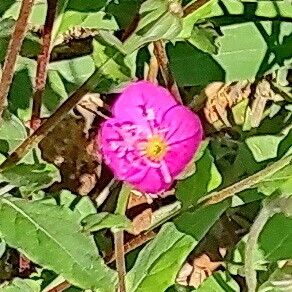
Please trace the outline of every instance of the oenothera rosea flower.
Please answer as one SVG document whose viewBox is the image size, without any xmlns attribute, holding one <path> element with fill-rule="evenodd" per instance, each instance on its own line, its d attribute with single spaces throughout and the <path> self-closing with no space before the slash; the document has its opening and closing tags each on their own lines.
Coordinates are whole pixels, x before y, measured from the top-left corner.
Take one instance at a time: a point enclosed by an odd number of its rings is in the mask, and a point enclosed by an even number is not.
<svg viewBox="0 0 292 292">
<path fill-rule="evenodd" d="M 130 184 L 139 191 L 147 193 L 159 193 L 169 188 L 175 179 L 184 169 L 191 160 L 195 153 L 202 139 L 202 127 L 199 117 L 186 107 L 178 103 L 170 93 L 164 88 L 145 81 L 138 81 L 127 86 L 114 103 L 112 109 L 112 117 L 105 121 L 101 126 L 100 138 L 101 150 L 106 164 L 110 167 L 117 179 L 124 181 Z"/>
</svg>

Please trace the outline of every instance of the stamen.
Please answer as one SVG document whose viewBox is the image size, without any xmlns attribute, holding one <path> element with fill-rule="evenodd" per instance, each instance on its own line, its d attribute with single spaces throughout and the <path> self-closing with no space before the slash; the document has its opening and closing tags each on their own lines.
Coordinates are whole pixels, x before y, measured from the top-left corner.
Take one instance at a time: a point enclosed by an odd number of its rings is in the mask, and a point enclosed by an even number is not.
<svg viewBox="0 0 292 292">
<path fill-rule="evenodd" d="M 161 167 L 160 167 L 162 175 L 164 179 L 165 183 L 171 183 L 172 180 L 169 169 L 167 165 L 163 159 L 161 162 Z"/>
</svg>

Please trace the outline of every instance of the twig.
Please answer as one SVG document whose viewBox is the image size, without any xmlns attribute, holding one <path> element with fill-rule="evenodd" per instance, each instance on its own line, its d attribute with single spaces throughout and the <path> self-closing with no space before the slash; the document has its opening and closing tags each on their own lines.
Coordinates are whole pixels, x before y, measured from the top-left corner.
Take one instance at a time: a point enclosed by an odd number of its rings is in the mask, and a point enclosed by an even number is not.
<svg viewBox="0 0 292 292">
<path fill-rule="evenodd" d="M 157 233 L 155 231 L 151 230 L 146 232 L 145 232 L 135 237 L 127 243 L 124 246 L 125 255 L 127 253 L 128 253 L 133 250 L 149 241 L 155 237 Z M 114 262 L 116 258 L 114 253 L 112 253 L 110 254 L 105 256 L 105 261 L 106 263 L 110 263 Z"/>
<path fill-rule="evenodd" d="M 255 253 L 257 249 L 257 244 L 260 234 L 270 217 L 279 212 L 281 209 L 277 208 L 279 200 L 277 197 L 267 204 L 263 206 L 262 210 L 261 210 L 250 229 L 247 240 L 245 248 L 245 255 L 244 268 L 246 281 L 249 292 L 255 292 L 257 285 L 257 274 L 255 266 Z"/>
<path fill-rule="evenodd" d="M 0 118 L 2 115 L 3 111 L 7 104 L 7 97 L 11 83 L 13 78 L 14 70 L 18 54 L 19 54 L 25 35 L 27 29 L 28 23 L 28 18 L 30 14 L 34 1 L 35 0 L 23 0 L 22 3 L 19 16 L 17 21 L 9 43 L 5 60 L 2 73 L 0 84 Z"/>
<path fill-rule="evenodd" d="M 22 143 L 15 151 L 11 153 L 9 157 L 0 165 L 0 171 L 1 171 L 12 166 L 18 162 L 33 148 L 51 131 L 82 98 L 88 92 L 97 85 L 101 75 L 102 67 L 111 59 L 107 59 L 104 64 L 89 77 L 82 86 L 77 89 L 44 123 L 26 139 Z"/>
<path fill-rule="evenodd" d="M 168 57 L 167 56 L 164 43 L 160 40 L 154 42 L 154 55 L 156 56 L 162 75 L 165 82 L 166 86 L 168 89 L 179 103 L 183 103 L 179 92 L 178 87 L 172 75 L 169 65 Z"/>
<path fill-rule="evenodd" d="M 46 292 L 61 292 L 65 290 L 70 287 L 71 287 L 71 284 L 67 281 L 66 280 L 64 281 L 51 289 Z"/>
<path fill-rule="evenodd" d="M 206 205 L 215 204 L 240 192 L 253 187 L 260 182 L 266 177 L 272 175 L 287 165 L 291 163 L 292 158 L 292 154 L 291 154 L 275 162 L 258 172 L 220 191 L 216 191 L 209 194 L 209 195 L 202 198 L 197 203 L 203 203 Z"/>
<path fill-rule="evenodd" d="M 184 10 L 184 14 L 183 17 L 185 17 L 190 14 L 197 10 L 204 5 L 210 1 L 211 0 L 198 0 L 193 3 L 184 7 L 183 12 Z"/>
<path fill-rule="evenodd" d="M 118 274 L 119 292 L 126 292 L 125 280 L 126 270 L 125 266 L 124 249 L 124 232 L 123 230 L 119 230 L 114 233 L 115 256 L 116 260 L 116 267 Z"/>
<path fill-rule="evenodd" d="M 58 0 L 48 0 L 47 2 L 48 4 L 46 17 L 44 26 L 42 34 L 42 48 L 37 60 L 36 85 L 35 92 L 33 96 L 33 102 L 31 122 L 31 127 L 34 131 L 40 126 L 41 122 L 40 117 L 42 98 L 43 93 L 45 88 L 47 76 L 47 68 L 50 58 L 52 32 L 56 12 Z"/>
</svg>

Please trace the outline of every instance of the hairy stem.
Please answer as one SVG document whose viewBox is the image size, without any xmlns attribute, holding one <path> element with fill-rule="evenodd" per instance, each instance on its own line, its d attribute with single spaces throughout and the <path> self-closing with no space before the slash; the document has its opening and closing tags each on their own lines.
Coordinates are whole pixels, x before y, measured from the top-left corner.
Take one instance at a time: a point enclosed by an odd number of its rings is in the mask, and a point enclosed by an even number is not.
<svg viewBox="0 0 292 292">
<path fill-rule="evenodd" d="M 3 111 L 7 104 L 7 97 L 11 83 L 13 78 L 14 70 L 17 59 L 19 53 L 24 39 L 28 24 L 28 20 L 34 1 L 35 0 L 23 0 L 22 3 L 19 16 L 17 21 L 9 43 L 5 60 L 2 73 L 0 84 L 0 118 L 2 115 Z"/>
<path fill-rule="evenodd" d="M 247 286 L 249 292 L 255 292 L 257 285 L 257 273 L 255 267 L 255 263 L 254 259 L 257 248 L 257 244 L 260 234 L 270 217 L 279 212 L 280 209 L 277 208 L 279 199 L 274 199 L 266 205 L 265 204 L 255 220 L 249 232 L 245 248 L 245 262 L 244 267 Z"/>
<path fill-rule="evenodd" d="M 124 231 L 122 230 L 115 230 L 114 233 L 115 254 L 116 262 L 116 266 L 118 274 L 119 284 L 119 292 L 126 292 L 125 279 L 126 271 L 124 253 L 125 255 L 124 246 Z M 115 213 L 121 215 L 125 215 L 129 197 L 131 192 L 131 188 L 127 185 L 124 183 L 120 192 L 116 209 Z"/>
<path fill-rule="evenodd" d="M 45 89 L 46 82 L 47 76 L 47 68 L 50 58 L 51 47 L 52 31 L 56 12 L 58 0 L 48 0 L 47 2 L 48 4 L 46 17 L 44 26 L 42 34 L 42 48 L 37 60 L 36 85 L 35 91 L 33 97 L 33 102 L 31 122 L 31 127 L 34 131 L 38 128 L 41 122 L 40 117 L 42 98 L 43 93 Z"/>
<path fill-rule="evenodd" d="M 215 191 L 204 197 L 199 200 L 198 203 L 203 203 L 207 205 L 214 204 L 220 202 L 225 199 L 230 197 L 237 193 L 253 187 L 258 183 L 262 181 L 265 177 L 273 175 L 275 173 L 287 165 L 291 163 L 292 159 L 292 154 L 291 154 L 271 164 L 262 170 L 224 189 L 220 191 Z"/>
</svg>

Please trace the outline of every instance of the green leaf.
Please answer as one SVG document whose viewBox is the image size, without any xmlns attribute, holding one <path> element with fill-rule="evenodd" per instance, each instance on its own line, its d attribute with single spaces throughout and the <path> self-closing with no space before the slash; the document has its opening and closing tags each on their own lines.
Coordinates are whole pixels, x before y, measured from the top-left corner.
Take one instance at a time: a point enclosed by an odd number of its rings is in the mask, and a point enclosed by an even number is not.
<svg viewBox="0 0 292 292">
<path fill-rule="evenodd" d="M 0 286 L 0 291 L 3 292 L 40 292 L 41 290 L 41 281 L 39 280 L 26 279 L 14 278 L 12 282 L 10 283 L 4 283 L 4 285 Z"/>
<path fill-rule="evenodd" d="M 94 62 L 91 56 L 84 56 L 82 57 L 74 58 L 72 59 L 53 62 L 49 63 L 49 70 L 53 70 L 58 72 L 63 79 L 68 82 L 68 90 L 69 92 L 74 90 L 78 87 L 82 85 L 85 81 L 95 70 Z M 59 87 L 62 88 L 62 86 L 60 83 Z"/>
<path fill-rule="evenodd" d="M 201 292 L 241 292 L 240 287 L 236 281 L 226 272 L 218 271 L 213 274 L 206 279 L 196 290 L 196 291 Z"/>
<path fill-rule="evenodd" d="M 276 191 L 279 191 L 281 194 L 286 195 L 291 195 L 292 193 L 292 165 L 290 164 L 278 171 L 272 175 L 264 178 L 257 186 L 259 191 L 266 195 L 270 195 Z"/>
<path fill-rule="evenodd" d="M 281 268 L 277 268 L 269 277 L 267 281 L 261 285 L 258 289 L 258 292 L 263 292 L 268 291 L 279 292 L 288 291 L 291 289 L 292 275 L 292 267 L 287 265 Z"/>
<path fill-rule="evenodd" d="M 148 0 L 143 2 L 139 11 L 140 19 L 137 27 L 131 36 L 125 41 L 124 46 L 126 51 L 132 52 L 143 45 L 147 43 L 155 41 L 160 39 L 171 40 L 180 33 L 182 22 L 181 18 L 182 10 L 180 5 L 180 1 L 176 0 L 171 1 L 165 0 Z"/>
<path fill-rule="evenodd" d="M 134 267 L 127 273 L 126 280 L 127 291 L 135 292 L 136 291 L 152 292 L 155 286 L 155 291 L 165 291 L 170 286 L 174 284 L 176 276 L 187 256 L 197 243 L 193 238 L 182 233 L 176 230 L 175 226 L 171 223 L 166 223 L 152 242 L 145 246 L 139 254 Z"/>
<path fill-rule="evenodd" d="M 0 200 L 0 234 L 10 246 L 16 248 L 28 257 L 32 261 L 63 276 L 71 283 L 85 289 L 100 289 L 103 291 L 114 291 L 117 278 L 116 273 L 105 265 L 97 250 L 92 237 L 87 236 L 81 232 L 81 227 L 78 223 L 80 218 L 67 208 L 51 205 L 38 201 L 30 202 L 23 200 L 2 197 Z"/>
<path fill-rule="evenodd" d="M 192 236 L 198 241 L 200 241 L 230 205 L 230 201 L 224 201 L 217 204 L 205 206 L 200 207 L 194 211 L 185 211 L 180 214 L 174 221 L 175 224 L 178 230 Z"/>
<path fill-rule="evenodd" d="M 120 0 L 118 1 L 112 1 L 106 5 L 105 10 L 108 13 L 114 16 L 118 24 L 120 29 L 124 29 L 133 21 L 134 17 L 138 14 L 139 10 L 140 2 L 139 0 Z"/>
<path fill-rule="evenodd" d="M 102 67 L 102 75 L 101 82 L 97 85 L 96 90 L 101 93 L 107 92 L 116 92 L 121 88 L 128 82 L 134 78 L 135 70 L 135 53 L 127 55 L 121 42 L 116 38 L 112 35 L 106 32 L 100 32 L 100 36 L 96 36 L 93 42 L 93 58 L 96 68 Z"/>
<path fill-rule="evenodd" d="M 5 170 L 0 173 L 0 183 L 6 182 L 15 187 L 19 187 L 22 194 L 26 196 L 35 191 L 45 188 L 49 186 L 54 182 L 60 180 L 59 170 L 52 164 L 39 163 L 31 164 L 24 164 L 22 163 L 11 167 Z"/>
<path fill-rule="evenodd" d="M 217 52 L 217 48 L 215 44 L 215 39 L 218 35 L 213 28 L 201 25 L 199 26 L 195 26 L 191 34 L 191 36 L 188 40 L 188 42 L 196 47 L 202 51 L 207 53 L 214 54 Z"/>
<path fill-rule="evenodd" d="M 188 39 L 191 35 L 193 30 L 194 25 L 197 21 L 201 19 L 205 19 L 211 16 L 213 16 L 212 14 L 213 10 L 213 6 L 217 3 L 217 0 L 210 0 L 212 1 L 208 1 L 203 5 L 197 9 L 196 9 L 191 13 L 183 18 L 182 26 L 182 30 L 178 36 L 178 38 Z M 187 4 L 189 5 L 192 4 L 198 0 L 193 0 L 195 1 L 189 1 L 191 2 Z"/>
<path fill-rule="evenodd" d="M 179 86 L 205 86 L 210 83 L 214 81 L 219 81 L 225 79 L 225 73 L 223 69 L 217 61 L 209 54 L 205 53 L 186 42 L 177 41 L 174 45 L 169 43 L 168 43 L 166 47 L 169 58 L 170 66 L 173 73 L 174 77 L 177 82 Z"/>
<path fill-rule="evenodd" d="M 47 5 L 47 1 L 43 0 L 35 0 L 30 15 L 29 21 L 31 25 L 36 26 L 40 26 L 44 24 L 45 20 Z M 20 10 L 21 5 L 21 1 L 14 1 L 13 5 L 12 5 L 7 9 L 3 15 L 3 18 L 12 18 L 15 20 L 17 20 Z"/>
<path fill-rule="evenodd" d="M 263 251 L 267 260 L 271 261 L 275 261 L 283 259 L 292 259 L 292 244 L 291 246 L 292 238 L 292 218 L 284 216 L 283 214 L 276 214 L 268 221 L 263 230 L 260 236 L 259 242 L 259 246 Z"/>
<path fill-rule="evenodd" d="M 23 141 L 27 136 L 26 130 L 24 125 L 23 124 L 18 118 L 6 111 L 3 116 L 0 127 L 0 152 L 3 153 L 7 153 L 13 150 L 23 142 Z"/>
<path fill-rule="evenodd" d="M 260 162 L 269 159 L 277 157 L 278 147 L 280 143 L 283 139 L 285 137 L 273 135 L 260 135 L 258 136 L 253 136 L 246 139 L 246 142 L 254 157 L 257 162 Z"/>
<path fill-rule="evenodd" d="M 176 195 L 178 199 L 182 202 L 184 207 L 191 205 L 196 203 L 198 199 L 202 197 L 206 194 L 213 189 L 217 188 L 221 183 L 221 176 L 217 169 L 212 156 L 208 148 L 204 150 L 204 154 L 196 163 L 196 170 L 194 174 L 184 180 L 178 181 Z"/>
<path fill-rule="evenodd" d="M 88 232 L 92 232 L 107 228 L 127 229 L 131 227 L 131 221 L 125 216 L 117 214 L 113 214 L 106 212 L 100 212 L 102 213 L 95 214 L 91 214 L 87 216 L 83 219 L 81 223 L 83 226 L 84 231 Z"/>
<path fill-rule="evenodd" d="M 118 26 L 114 18 L 109 14 L 101 10 L 105 5 L 107 1 L 98 1 L 90 0 L 86 2 L 79 0 L 71 0 L 67 1 L 63 1 L 64 5 L 61 9 L 61 13 L 58 15 L 58 19 L 57 23 L 60 25 L 55 33 L 57 37 L 73 28 L 83 28 L 96 29 L 117 30 Z"/>
<path fill-rule="evenodd" d="M 214 58 L 222 67 L 226 71 L 225 81 L 243 80 L 247 79 L 251 80 L 256 76 L 267 50 L 267 45 L 264 39 L 254 23 L 243 23 L 241 24 L 235 24 L 231 26 L 226 26 L 221 28 L 223 36 L 218 38 L 218 44 L 219 48 L 218 55 L 214 56 Z"/>
</svg>

